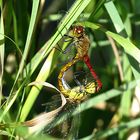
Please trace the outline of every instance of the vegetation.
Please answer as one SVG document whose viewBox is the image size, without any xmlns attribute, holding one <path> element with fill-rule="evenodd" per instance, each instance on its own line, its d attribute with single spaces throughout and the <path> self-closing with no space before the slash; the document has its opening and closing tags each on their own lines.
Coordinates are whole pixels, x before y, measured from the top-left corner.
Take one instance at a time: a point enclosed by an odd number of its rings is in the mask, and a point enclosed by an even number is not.
<svg viewBox="0 0 140 140">
<path fill-rule="evenodd" d="M 72 0 L 60 0 L 60 3 L 56 0 L 50 1 L 37 0 L 31 1 L 23 0 L 25 1 L 0 0 L 1 13 L 0 18 L 0 106 L 0 139 L 18 139 L 21 137 L 24 139 L 48 139 L 56 139 L 48 134 L 41 135 L 43 130 L 37 127 L 38 134 L 30 134 L 27 127 L 23 127 L 24 121 L 32 119 L 40 113 L 45 111 L 45 108 L 41 104 L 49 102 L 50 94 L 50 89 L 54 88 L 57 92 L 57 77 L 61 68 L 60 63 L 68 60 L 67 55 L 57 50 L 65 50 L 65 46 L 68 42 L 63 42 L 63 37 L 67 32 L 71 25 L 75 24 L 79 24 L 84 26 L 91 42 L 89 54 L 92 64 L 103 83 L 103 87 L 100 92 L 84 102 L 80 106 L 80 111 L 78 107 L 73 111 L 69 113 L 74 117 L 80 112 L 81 116 L 81 121 L 77 138 L 84 140 L 93 139 L 108 139 L 112 140 L 117 139 L 121 140 L 130 138 L 134 139 L 138 139 L 139 135 L 139 131 L 140 121 L 139 117 L 140 109 L 138 93 L 140 92 L 140 71 L 139 62 L 140 64 L 139 35 L 140 32 L 139 27 L 140 23 L 139 14 L 140 1 L 115 0 L 106 1 L 108 0 Z M 59 120 L 66 119 L 66 115 L 62 115 Z M 44 90 L 43 85 L 48 88 Z"/>
</svg>

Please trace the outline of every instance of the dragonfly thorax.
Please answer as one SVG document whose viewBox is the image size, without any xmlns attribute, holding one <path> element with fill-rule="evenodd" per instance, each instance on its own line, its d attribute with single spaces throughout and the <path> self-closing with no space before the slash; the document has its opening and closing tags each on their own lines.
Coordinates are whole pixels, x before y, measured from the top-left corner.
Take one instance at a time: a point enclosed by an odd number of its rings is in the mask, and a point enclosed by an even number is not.
<svg viewBox="0 0 140 140">
<path fill-rule="evenodd" d="M 85 35 L 81 37 L 76 39 L 75 44 L 77 52 L 77 54 L 79 58 L 83 58 L 84 56 L 88 54 L 89 46 L 90 48 L 90 43 L 89 39 L 87 35 Z"/>
</svg>

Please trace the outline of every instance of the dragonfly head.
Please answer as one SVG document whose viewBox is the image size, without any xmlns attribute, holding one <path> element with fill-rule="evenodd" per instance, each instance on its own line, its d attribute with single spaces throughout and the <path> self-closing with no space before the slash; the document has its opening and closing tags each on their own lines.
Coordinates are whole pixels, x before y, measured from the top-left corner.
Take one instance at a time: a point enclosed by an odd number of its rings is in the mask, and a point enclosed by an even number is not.
<svg viewBox="0 0 140 140">
<path fill-rule="evenodd" d="M 80 37 L 84 35 L 85 31 L 83 26 L 79 25 L 75 26 L 72 27 L 73 32 L 73 36 L 76 37 Z"/>
</svg>

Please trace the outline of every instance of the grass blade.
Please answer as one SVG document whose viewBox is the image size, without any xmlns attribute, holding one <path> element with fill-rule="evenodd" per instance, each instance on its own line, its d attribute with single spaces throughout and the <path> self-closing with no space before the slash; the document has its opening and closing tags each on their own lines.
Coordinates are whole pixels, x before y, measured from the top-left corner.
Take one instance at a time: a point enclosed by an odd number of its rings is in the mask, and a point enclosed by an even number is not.
<svg viewBox="0 0 140 140">
<path fill-rule="evenodd" d="M 1 106 L 2 94 L 2 83 L 3 79 L 4 65 L 4 53 L 5 47 L 4 38 L 3 34 L 4 36 L 4 27 L 3 18 L 3 14 L 1 11 L 0 25 L 0 104 Z"/>
</svg>

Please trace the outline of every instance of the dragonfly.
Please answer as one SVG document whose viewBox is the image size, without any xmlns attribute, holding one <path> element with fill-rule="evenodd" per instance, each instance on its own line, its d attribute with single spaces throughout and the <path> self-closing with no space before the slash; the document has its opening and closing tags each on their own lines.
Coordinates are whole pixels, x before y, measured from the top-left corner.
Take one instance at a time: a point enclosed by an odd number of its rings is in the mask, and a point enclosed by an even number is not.
<svg viewBox="0 0 140 140">
<path fill-rule="evenodd" d="M 84 99 L 88 98 L 88 95 L 95 93 L 96 93 L 96 87 L 97 85 L 94 79 L 95 78 L 91 78 L 91 80 L 89 76 L 87 73 L 79 72 L 78 72 L 78 76 L 77 75 L 75 72 L 74 75 L 74 81 L 76 82 L 77 86 L 73 87 L 70 86 L 68 82 L 64 79 L 64 77 L 62 78 L 63 88 L 64 88 L 67 95 L 71 95 L 65 99 L 67 99 L 67 103 L 66 104 L 58 115 L 57 117 L 55 121 L 54 119 L 54 123 L 53 121 L 50 126 L 46 128 L 45 132 L 51 135 L 57 137 L 55 136 L 62 138 L 67 139 L 65 138 L 73 139 L 77 139 L 79 135 L 79 130 L 80 126 L 81 118 L 79 113 L 72 117 L 71 115 L 75 108 L 77 107 L 80 113 L 80 110 L 80 104 L 77 102 L 75 102 L 75 98 L 73 97 L 76 97 L 77 101 L 86 100 Z M 58 118 L 59 121 L 59 116 L 61 120 L 61 116 L 63 119 L 62 123 L 59 124 L 61 125 L 55 126 L 57 123 L 57 118 Z M 79 75 L 81 79 L 80 80 L 76 77 L 78 77 Z M 66 116 L 63 118 L 64 113 Z M 80 76 L 82 75 L 86 75 L 85 76 Z M 55 103 L 50 103 L 53 104 Z"/>
<path fill-rule="evenodd" d="M 83 101 L 86 97 L 87 94 L 92 94 L 98 92 L 102 87 L 102 83 L 98 77 L 98 76 L 95 71 L 92 67 L 89 56 L 88 55 L 88 51 L 90 47 L 90 42 L 89 37 L 85 34 L 85 30 L 83 26 L 79 25 L 74 25 L 70 30 L 67 36 L 73 39 L 73 43 L 77 51 L 75 56 L 72 60 L 67 63 L 62 67 L 58 76 L 58 83 L 59 89 L 62 93 L 63 94 L 67 97 L 68 97 L 69 100 L 79 102 L 79 101 Z M 80 94 L 77 94 L 74 88 L 74 92 L 73 90 L 69 91 L 65 88 L 63 82 L 63 78 L 65 74 L 66 71 L 71 68 L 74 64 L 78 62 L 79 61 L 84 61 L 85 65 L 86 64 L 90 71 L 92 75 L 96 82 L 91 83 L 87 86 L 89 87 L 83 90 L 86 91 L 91 91 L 89 92 L 80 92 Z M 90 87 L 94 87 L 93 90 L 91 90 Z M 97 82 L 97 86 L 95 86 L 96 84 Z M 90 89 L 90 90 L 88 90 L 86 89 Z M 83 88 L 82 86 L 81 88 Z"/>
</svg>

